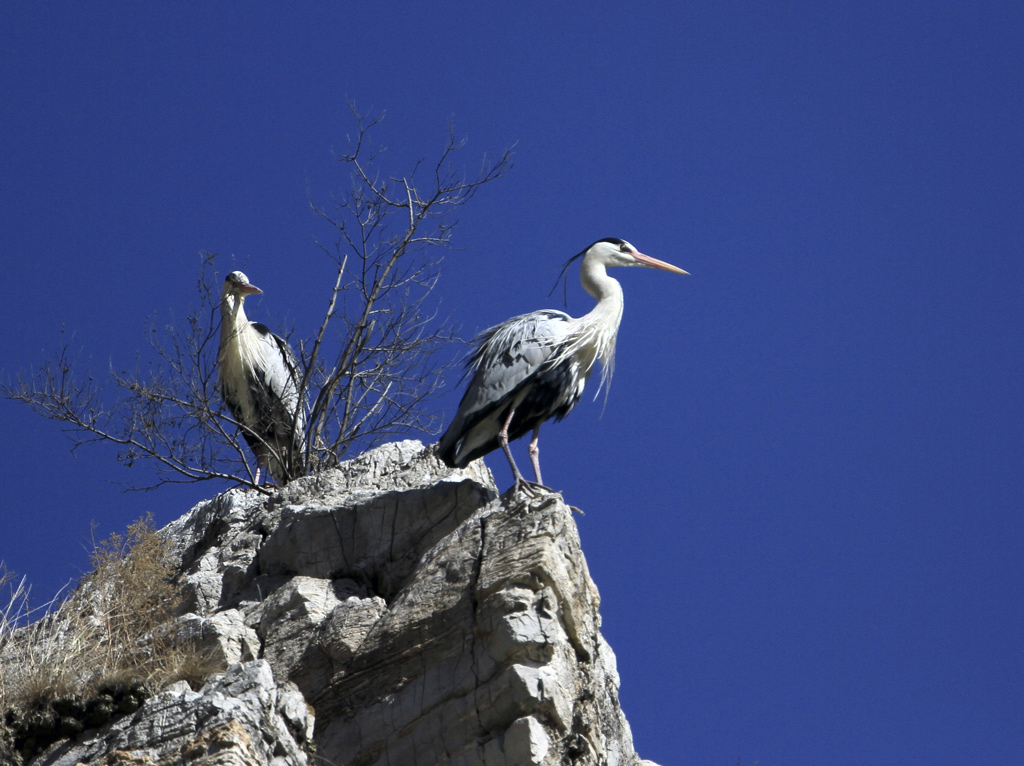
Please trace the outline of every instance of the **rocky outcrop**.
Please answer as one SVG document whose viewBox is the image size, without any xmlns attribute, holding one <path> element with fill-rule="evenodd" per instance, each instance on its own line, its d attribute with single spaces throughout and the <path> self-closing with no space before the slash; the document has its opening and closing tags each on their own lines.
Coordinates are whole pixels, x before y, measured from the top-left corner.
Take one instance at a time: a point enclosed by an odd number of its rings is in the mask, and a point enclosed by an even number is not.
<svg viewBox="0 0 1024 766">
<path fill-rule="evenodd" d="M 491 476 L 480 461 L 461 471 L 448 469 L 416 441 L 385 445 L 320 476 L 295 481 L 269 498 L 254 491 L 233 490 L 200 505 L 162 531 L 178 549 L 187 612 L 167 627 L 168 636 L 199 644 L 222 670 L 195 692 L 182 681 L 151 698 L 132 714 L 54 745 L 33 764 L 285 764 L 521 766 L 547 764 L 638 766 L 628 725 L 620 709 L 614 655 L 600 635 L 599 595 L 589 576 L 572 513 L 557 494 L 498 497 Z"/>
<path fill-rule="evenodd" d="M 185 681 L 179 682 L 147 700 L 134 715 L 120 718 L 96 735 L 61 742 L 33 762 L 53 766 L 75 766 L 79 764 L 189 766 L 218 764 L 224 766 L 305 765 L 311 761 L 302 744 L 310 740 L 313 718 L 300 692 L 292 685 L 281 686 L 275 679 L 268 663 L 262 660 L 233 666 L 223 673 L 215 676 L 198 691 L 193 692 Z"/>
</svg>

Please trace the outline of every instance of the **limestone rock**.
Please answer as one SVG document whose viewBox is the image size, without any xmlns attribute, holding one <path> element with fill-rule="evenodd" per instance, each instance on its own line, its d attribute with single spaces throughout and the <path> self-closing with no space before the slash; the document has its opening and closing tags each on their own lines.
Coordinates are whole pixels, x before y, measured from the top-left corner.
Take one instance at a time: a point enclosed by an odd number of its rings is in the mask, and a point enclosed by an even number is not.
<svg viewBox="0 0 1024 766">
<path fill-rule="evenodd" d="M 213 677 L 196 693 L 183 681 L 150 698 L 133 716 L 126 716 L 92 736 L 58 743 L 32 762 L 49 766 L 77 766 L 81 764 L 156 764 L 160 766 L 281 766 L 285 764 L 303 766 L 310 761 L 302 745 L 310 727 L 297 708 L 298 693 L 294 691 L 281 693 L 266 661 L 238 664 L 227 672 Z"/>
<path fill-rule="evenodd" d="M 149 700 L 141 710 L 97 731 L 60 743 L 32 761 L 36 764 L 160 763 L 305 764 L 314 750 L 317 762 L 364 766 L 448 764 L 463 766 L 535 766 L 555 764 L 640 766 L 619 701 L 614 655 L 600 634 L 599 595 L 590 578 L 572 513 L 558 494 L 500 498 L 482 461 L 461 470 L 450 470 L 417 441 L 383 445 L 320 476 L 297 480 L 272 495 L 234 489 L 198 506 L 163 530 L 181 558 L 181 577 L 188 613 L 167 627 L 169 631 L 205 646 L 227 672 L 211 679 L 198 693 L 179 683 Z"/>
<path fill-rule="evenodd" d="M 242 612 L 236 609 L 229 609 L 214 613 L 208 617 L 201 617 L 193 613 L 189 613 L 178 618 L 170 624 L 168 631 L 175 644 L 190 642 L 198 648 L 209 661 L 212 667 L 222 671 L 237 663 L 250 661 L 256 659 L 260 651 L 260 641 L 255 631 L 244 623 Z"/>
</svg>

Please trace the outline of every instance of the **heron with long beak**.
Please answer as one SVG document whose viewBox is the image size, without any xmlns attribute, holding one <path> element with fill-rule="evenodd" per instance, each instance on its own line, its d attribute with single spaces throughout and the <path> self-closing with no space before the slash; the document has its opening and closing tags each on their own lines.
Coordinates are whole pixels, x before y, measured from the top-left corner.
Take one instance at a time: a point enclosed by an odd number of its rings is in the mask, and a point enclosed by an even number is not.
<svg viewBox="0 0 1024 766">
<path fill-rule="evenodd" d="M 218 358 L 218 381 L 222 397 L 257 460 L 255 483 L 259 484 L 261 471 L 265 469 L 276 482 L 284 484 L 304 473 L 303 453 L 306 403 L 303 396 L 300 403 L 299 387 L 302 376 L 294 353 L 286 340 L 273 333 L 264 324 L 248 321 L 242 304 L 248 295 L 263 293 L 240 271 L 234 271 L 226 277 L 221 295 L 221 328 Z"/>
<path fill-rule="evenodd" d="M 481 333 L 475 341 L 476 348 L 466 363 L 472 377 L 454 419 L 438 443 L 438 456 L 450 467 L 461 467 L 501 446 L 515 476 L 515 488 L 544 487 L 539 462 L 539 433 L 541 425 L 550 419 L 562 420 L 579 400 L 598 359 L 602 363 L 601 386 L 609 386 L 613 372 L 616 338 L 623 311 L 623 293 L 620 283 L 606 273 L 610 266 L 645 266 L 685 275 L 689 272 L 641 253 L 622 238 L 601 239 L 569 260 L 566 266 L 582 258 L 580 277 L 584 289 L 598 301 L 592 311 L 576 319 L 558 310 L 542 310 L 514 317 Z M 516 464 L 508 443 L 532 431 L 529 453 L 537 482 L 526 482 Z"/>
</svg>

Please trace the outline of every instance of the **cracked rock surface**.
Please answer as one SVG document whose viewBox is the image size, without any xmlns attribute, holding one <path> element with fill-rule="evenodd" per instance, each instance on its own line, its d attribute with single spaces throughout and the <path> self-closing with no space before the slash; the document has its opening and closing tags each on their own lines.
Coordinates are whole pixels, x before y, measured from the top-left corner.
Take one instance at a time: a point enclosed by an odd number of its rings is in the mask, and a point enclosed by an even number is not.
<svg viewBox="0 0 1024 766">
<path fill-rule="evenodd" d="M 301 695 L 294 687 L 280 687 L 265 660 L 236 665 L 209 680 L 199 691 L 192 691 L 186 681 L 179 682 L 148 699 L 134 715 L 123 717 L 104 727 L 99 734 L 57 743 L 32 763 L 51 766 L 75 766 L 83 764 L 186 766 L 199 764 L 228 766 L 285 765 L 305 765 L 311 761 L 301 744 L 312 718 Z"/>
<path fill-rule="evenodd" d="M 640 766 L 620 704 L 614 654 L 600 635 L 599 596 L 588 572 L 571 511 L 556 494 L 499 498 L 489 471 L 478 461 L 462 471 L 448 469 L 417 441 L 384 445 L 319 476 L 296 481 L 269 498 L 255 491 L 233 490 L 198 506 L 163 530 L 179 551 L 187 612 L 169 627 L 176 634 L 201 643 L 223 669 L 196 692 L 180 682 L 151 698 L 134 714 L 55 745 L 32 761 L 36 764 L 254 764 L 280 766 L 318 763 L 351 766 L 454 764 L 462 766 L 521 766 L 557 764 Z"/>
</svg>

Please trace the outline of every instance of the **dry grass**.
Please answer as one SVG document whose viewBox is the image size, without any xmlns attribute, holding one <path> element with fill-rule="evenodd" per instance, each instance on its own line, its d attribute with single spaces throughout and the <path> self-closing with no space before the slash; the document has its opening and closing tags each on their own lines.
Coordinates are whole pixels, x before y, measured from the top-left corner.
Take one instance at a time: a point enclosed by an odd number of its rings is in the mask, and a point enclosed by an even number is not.
<svg viewBox="0 0 1024 766">
<path fill-rule="evenodd" d="M 0 584 L 9 593 L 0 612 L 0 710 L 28 711 L 49 705 L 56 700 L 87 699 L 110 690 L 144 686 L 153 690 L 180 679 L 196 682 L 208 675 L 209 666 L 194 648 L 165 640 L 158 628 L 178 614 L 181 599 L 173 580 L 175 572 L 167 542 L 154 530 L 149 515 L 131 525 L 124 535 L 116 534 L 95 546 L 91 559 L 92 570 L 65 599 L 57 598 L 40 608 L 30 609 L 25 579 L 18 581 L 0 571 Z"/>
</svg>

